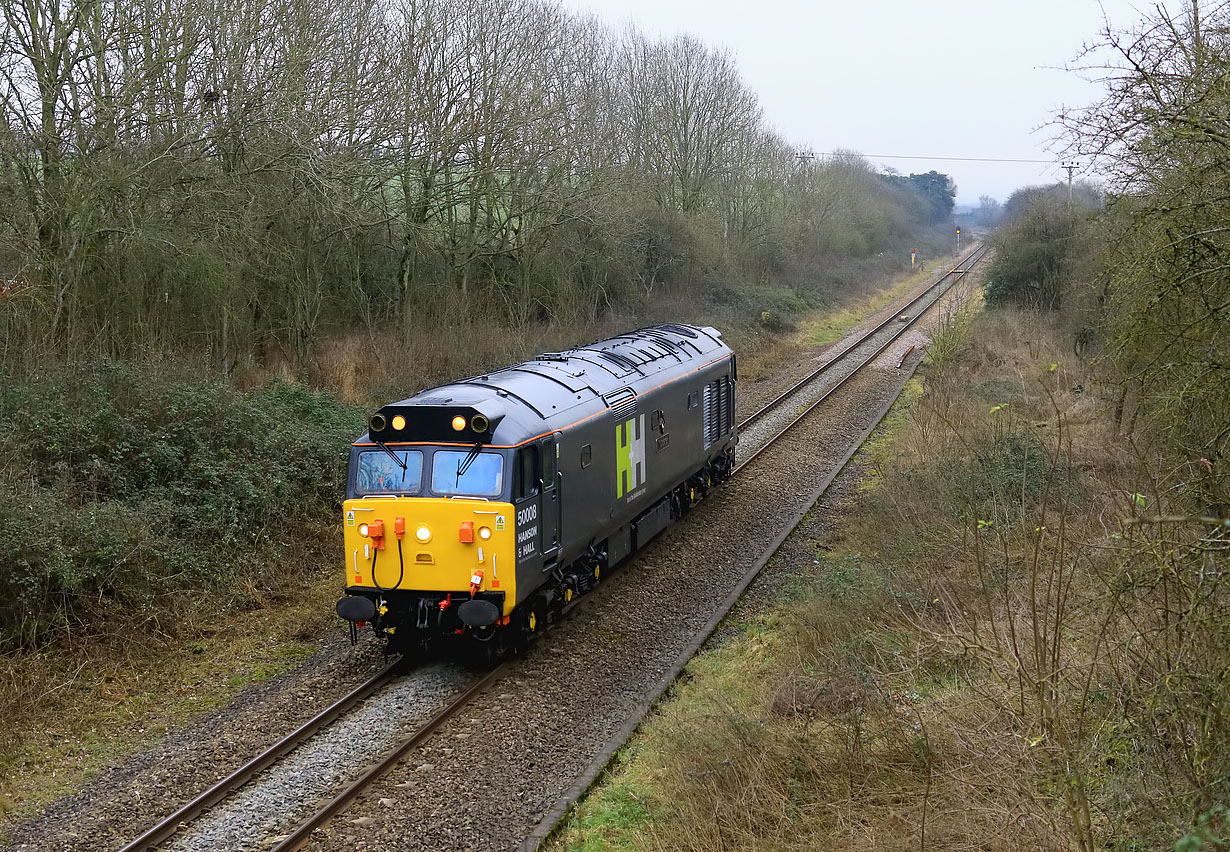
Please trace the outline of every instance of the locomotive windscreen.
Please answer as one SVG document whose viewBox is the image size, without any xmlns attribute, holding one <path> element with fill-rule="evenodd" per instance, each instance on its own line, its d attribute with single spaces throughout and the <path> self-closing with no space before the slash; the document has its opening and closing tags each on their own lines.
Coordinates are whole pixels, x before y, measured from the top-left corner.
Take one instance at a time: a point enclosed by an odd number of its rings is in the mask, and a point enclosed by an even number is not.
<svg viewBox="0 0 1230 852">
<path fill-rule="evenodd" d="M 420 493 L 422 480 L 423 453 L 417 450 L 397 451 L 369 450 L 358 454 L 355 487 L 359 493 L 368 494 L 393 493 L 412 495 Z"/>
</svg>

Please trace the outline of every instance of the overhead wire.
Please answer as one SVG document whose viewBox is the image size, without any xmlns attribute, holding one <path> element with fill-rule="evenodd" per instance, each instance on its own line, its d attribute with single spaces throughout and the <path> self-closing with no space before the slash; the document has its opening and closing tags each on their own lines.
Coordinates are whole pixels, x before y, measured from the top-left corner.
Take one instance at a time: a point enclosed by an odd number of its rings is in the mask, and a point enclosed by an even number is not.
<svg viewBox="0 0 1230 852">
<path fill-rule="evenodd" d="M 815 156 L 841 156 L 845 154 L 853 154 L 869 159 L 896 159 L 919 160 L 933 160 L 975 162 L 1026 163 L 1047 164 L 1056 164 L 1060 161 L 1055 160 L 1010 158 L 931 156 L 866 154 L 861 152 L 827 152 Z"/>
</svg>

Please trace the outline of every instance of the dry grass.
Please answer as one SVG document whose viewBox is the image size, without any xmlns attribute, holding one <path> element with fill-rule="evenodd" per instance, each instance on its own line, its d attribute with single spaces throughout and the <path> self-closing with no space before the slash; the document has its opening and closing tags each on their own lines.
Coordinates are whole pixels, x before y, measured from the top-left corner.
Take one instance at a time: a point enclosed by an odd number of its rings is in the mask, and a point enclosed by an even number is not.
<svg viewBox="0 0 1230 852">
<path fill-rule="evenodd" d="M 71 637 L 52 651 L 0 656 L 0 702 L 6 722 L 0 748 L 0 815 L 11 808 L 23 812 L 79 787 L 93 773 L 117 759 L 158 739 L 166 730 L 225 703 L 253 683 L 268 679 L 317 650 L 313 640 L 329 627 L 337 585 L 331 550 L 319 538 L 298 544 L 276 563 L 249 571 L 241 588 L 201 599 L 169 600 L 161 616 L 142 632 L 118 631 Z"/>
<path fill-rule="evenodd" d="M 1161 536 L 1121 522 L 1135 512 L 1168 505 L 1151 457 L 1114 430 L 1089 363 L 1065 363 L 1065 330 L 1040 315 L 999 311 L 954 323 L 927 376 L 927 394 L 914 404 L 911 418 L 872 446 L 870 481 L 832 539 L 823 543 L 792 601 L 746 628 L 746 636 L 694 662 L 690 682 L 644 727 L 605 786 L 585 801 L 557 844 L 574 850 L 629 849 L 1137 850 L 1169 847 L 1204 819 L 1204 838 L 1223 836 L 1230 747 L 1225 668 L 1230 661 L 1225 572 L 1208 573 L 1214 550 L 1199 554 L 1200 530 Z"/>
<path fill-rule="evenodd" d="M 841 339 L 850 329 L 886 307 L 912 290 L 935 278 L 948 268 L 946 262 L 934 261 L 920 265 L 917 271 L 898 274 L 858 299 L 829 312 L 810 318 L 800 329 L 795 338 L 798 344 L 807 347 L 819 347 Z"/>
</svg>

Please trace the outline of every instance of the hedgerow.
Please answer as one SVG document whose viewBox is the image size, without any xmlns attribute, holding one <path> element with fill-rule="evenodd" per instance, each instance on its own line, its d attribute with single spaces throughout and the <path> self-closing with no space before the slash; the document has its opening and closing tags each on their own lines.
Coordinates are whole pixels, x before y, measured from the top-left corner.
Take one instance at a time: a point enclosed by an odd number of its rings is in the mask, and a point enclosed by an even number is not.
<svg viewBox="0 0 1230 852">
<path fill-rule="evenodd" d="M 66 630 L 93 632 L 105 616 L 122 613 L 141 619 L 155 618 L 168 597 L 222 586 L 243 566 L 259 566 L 277 557 L 278 547 L 330 517 L 341 497 L 347 447 L 362 422 L 358 411 L 329 395 L 279 380 L 247 393 L 210 380 L 167 373 L 163 368 L 106 362 L 55 368 L 22 383 L 7 383 L 0 395 L 0 647 L 28 647 L 50 641 Z"/>
</svg>

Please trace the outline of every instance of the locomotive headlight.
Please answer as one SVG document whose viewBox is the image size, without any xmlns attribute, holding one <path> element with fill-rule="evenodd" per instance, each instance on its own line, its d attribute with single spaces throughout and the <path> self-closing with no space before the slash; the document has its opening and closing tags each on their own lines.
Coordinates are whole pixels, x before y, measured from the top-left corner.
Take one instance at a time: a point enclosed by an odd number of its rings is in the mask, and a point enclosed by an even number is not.
<svg viewBox="0 0 1230 852">
<path fill-rule="evenodd" d="M 478 533 L 480 539 L 485 540 L 489 540 L 491 536 L 491 529 L 485 526 L 479 528 Z"/>
<path fill-rule="evenodd" d="M 452 428 L 456 431 L 461 431 L 465 429 L 466 425 L 466 417 L 459 415 L 453 418 L 451 422 Z"/>
<path fill-rule="evenodd" d="M 406 425 L 406 421 L 403 415 L 395 415 L 392 420 L 391 423 L 394 430 L 400 431 L 404 429 Z"/>
<path fill-rule="evenodd" d="M 415 532 L 415 536 L 418 541 L 422 543 L 427 543 L 431 538 L 431 530 L 425 525 L 420 525 Z"/>
<path fill-rule="evenodd" d="M 364 537 L 367 537 L 369 532 L 368 524 L 361 524 L 358 528 L 359 534 Z"/>
</svg>

